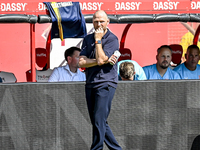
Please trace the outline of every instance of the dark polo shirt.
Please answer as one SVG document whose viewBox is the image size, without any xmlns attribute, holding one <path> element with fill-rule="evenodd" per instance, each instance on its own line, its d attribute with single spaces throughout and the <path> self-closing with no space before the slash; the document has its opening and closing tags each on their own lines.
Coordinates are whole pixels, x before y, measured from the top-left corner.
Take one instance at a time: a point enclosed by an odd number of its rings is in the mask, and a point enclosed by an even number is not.
<svg viewBox="0 0 200 150">
<path fill-rule="evenodd" d="M 95 88 L 107 84 L 111 86 L 116 88 L 117 86 L 118 79 L 117 68 L 117 63 L 114 65 L 112 65 L 108 63 L 101 66 L 97 66 L 86 68 L 85 72 L 86 74 L 86 87 L 93 88 Z M 111 57 L 115 50 L 119 50 L 119 45 L 118 38 L 108 29 L 107 33 L 104 35 L 101 41 L 102 41 L 102 47 L 105 53 L 108 57 L 109 58 Z M 83 55 L 91 59 L 95 59 L 95 49 L 96 51 L 95 44 L 94 33 L 86 36 L 83 41 L 82 48 L 80 55 Z"/>
</svg>

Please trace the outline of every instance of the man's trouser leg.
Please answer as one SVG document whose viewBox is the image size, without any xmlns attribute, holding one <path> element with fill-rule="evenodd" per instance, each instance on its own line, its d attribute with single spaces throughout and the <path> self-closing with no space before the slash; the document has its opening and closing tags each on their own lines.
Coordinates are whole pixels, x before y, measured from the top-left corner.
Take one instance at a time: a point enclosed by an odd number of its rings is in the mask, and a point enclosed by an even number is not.
<svg viewBox="0 0 200 150">
<path fill-rule="evenodd" d="M 111 107 L 111 103 L 116 89 L 108 85 L 107 85 L 94 89 L 86 88 L 86 96 L 88 108 L 89 113 L 90 117 L 93 127 L 93 142 L 91 148 L 91 150 L 102 150 L 103 148 L 103 143 L 105 140 L 106 145 L 112 150 L 121 150 L 121 148 L 117 142 L 108 124 L 107 125 L 107 120 Z"/>
</svg>

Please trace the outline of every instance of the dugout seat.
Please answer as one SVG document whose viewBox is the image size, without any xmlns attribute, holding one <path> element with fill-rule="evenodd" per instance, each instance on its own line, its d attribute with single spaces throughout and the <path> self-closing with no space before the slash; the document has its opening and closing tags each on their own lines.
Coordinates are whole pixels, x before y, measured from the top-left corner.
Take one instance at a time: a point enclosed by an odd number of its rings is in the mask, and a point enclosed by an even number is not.
<svg viewBox="0 0 200 150">
<path fill-rule="evenodd" d="M 183 49 L 181 45 L 177 44 L 170 44 L 172 45 L 168 45 L 171 47 L 172 51 L 172 64 L 171 62 L 172 66 L 174 66 L 175 67 L 179 65 L 180 63 L 181 65 L 181 60 L 183 52 Z"/>
<path fill-rule="evenodd" d="M 38 66 L 39 67 L 44 69 L 40 70 L 37 70 L 36 68 L 36 82 L 47 82 L 53 70 L 51 69 L 47 69 L 46 66 L 47 68 L 47 63 L 48 57 L 47 50 L 44 48 L 36 48 L 36 63 Z M 31 82 L 32 80 L 31 74 L 31 70 L 27 70 L 29 71 L 26 71 L 26 74 L 27 82 Z"/>
<path fill-rule="evenodd" d="M 14 74 L 10 72 L 8 72 L 0 71 L 0 79 L 1 77 L 0 82 L 3 83 L 16 83 L 17 81 L 17 80 Z"/>
<path fill-rule="evenodd" d="M 121 54 L 121 55 L 118 60 L 118 61 L 125 60 L 131 60 L 132 58 L 132 54 L 130 49 L 128 48 L 124 48 L 126 36 L 128 32 L 128 31 L 132 24 L 127 24 L 123 32 L 120 43 L 120 47 L 119 51 Z"/>
</svg>

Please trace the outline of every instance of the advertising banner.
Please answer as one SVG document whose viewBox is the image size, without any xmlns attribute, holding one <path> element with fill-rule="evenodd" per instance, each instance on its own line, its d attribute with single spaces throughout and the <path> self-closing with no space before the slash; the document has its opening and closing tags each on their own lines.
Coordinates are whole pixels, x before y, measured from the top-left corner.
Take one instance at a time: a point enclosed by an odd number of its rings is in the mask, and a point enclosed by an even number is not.
<svg viewBox="0 0 200 150">
<path fill-rule="evenodd" d="M 83 14 L 93 14 L 95 11 L 100 10 L 104 10 L 109 14 L 149 14 L 170 13 L 197 13 L 200 9 L 200 1 L 194 0 L 158 0 L 160 1 L 154 0 L 137 0 L 133 1 L 129 0 L 108 0 L 110 1 L 102 0 L 93 1 L 87 0 L 79 0 L 79 1 L 81 8 Z M 11 14 L 15 13 L 22 14 L 35 14 L 35 15 L 48 13 L 46 7 L 43 2 L 39 1 L 40 0 L 32 1 L 16 0 L 12 0 L 6 1 L 4 0 L 0 2 L 0 14 Z M 70 1 L 68 1 L 60 0 L 58 4 L 60 6 L 64 5 Z M 55 0 L 55 2 L 57 1 L 59 0 Z"/>
</svg>

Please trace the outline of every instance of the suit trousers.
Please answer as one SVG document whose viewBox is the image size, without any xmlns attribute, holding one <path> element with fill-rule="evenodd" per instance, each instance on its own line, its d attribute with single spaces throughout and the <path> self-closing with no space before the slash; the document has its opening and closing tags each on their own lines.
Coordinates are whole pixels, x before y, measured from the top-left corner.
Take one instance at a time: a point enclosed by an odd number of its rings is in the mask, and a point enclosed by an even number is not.
<svg viewBox="0 0 200 150">
<path fill-rule="evenodd" d="M 111 150 L 122 150 L 115 138 L 108 124 L 107 119 L 110 112 L 112 100 L 116 89 L 113 87 L 108 85 L 104 85 L 97 88 L 85 88 L 86 97 L 88 110 L 90 118 L 93 128 L 93 141 L 91 146 L 91 150 L 102 150 L 103 148 L 103 144 L 105 141 L 105 143 L 108 147 Z"/>
</svg>

